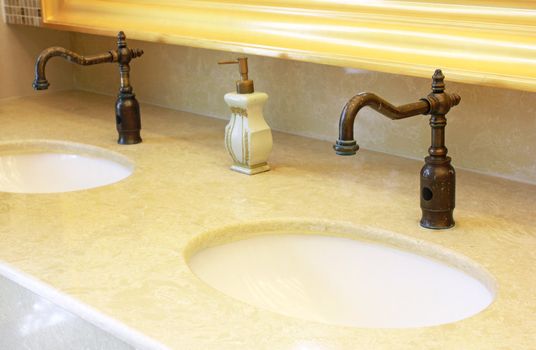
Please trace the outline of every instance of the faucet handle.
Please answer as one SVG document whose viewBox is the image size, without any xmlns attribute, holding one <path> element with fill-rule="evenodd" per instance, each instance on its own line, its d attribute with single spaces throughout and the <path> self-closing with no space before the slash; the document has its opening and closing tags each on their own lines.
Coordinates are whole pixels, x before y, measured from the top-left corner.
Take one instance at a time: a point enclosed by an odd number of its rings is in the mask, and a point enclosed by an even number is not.
<svg viewBox="0 0 536 350">
<path fill-rule="evenodd" d="M 144 52 L 142 49 L 134 49 L 128 48 L 126 40 L 126 36 L 124 32 L 120 31 L 117 36 L 117 50 L 109 51 L 113 58 L 113 62 L 117 62 L 124 65 L 129 64 L 131 60 L 142 56 Z"/>
<path fill-rule="evenodd" d="M 254 92 L 254 88 L 253 81 L 249 79 L 248 74 L 248 68 L 247 57 L 240 57 L 235 60 L 229 61 L 221 61 L 217 64 L 239 64 L 239 72 L 241 76 L 241 80 L 236 81 L 236 85 L 237 93 L 242 94 L 248 94 Z"/>
<path fill-rule="evenodd" d="M 135 49 L 130 49 L 132 59 L 133 58 L 141 57 L 144 53 L 143 49 L 133 48 Z"/>
<path fill-rule="evenodd" d="M 427 114 L 447 114 L 450 109 L 460 103 L 461 98 L 458 94 L 454 93 L 449 93 L 445 92 L 445 85 L 444 81 L 445 77 L 440 69 L 436 69 L 432 77 L 432 92 L 425 98 L 420 100 L 428 101 L 430 107 Z"/>
</svg>

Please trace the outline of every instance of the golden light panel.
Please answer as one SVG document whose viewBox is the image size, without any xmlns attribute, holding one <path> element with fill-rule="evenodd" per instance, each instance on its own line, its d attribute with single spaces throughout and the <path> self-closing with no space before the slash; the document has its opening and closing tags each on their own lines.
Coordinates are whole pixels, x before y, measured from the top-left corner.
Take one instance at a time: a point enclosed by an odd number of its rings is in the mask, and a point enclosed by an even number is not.
<svg viewBox="0 0 536 350">
<path fill-rule="evenodd" d="M 260 55 L 430 78 L 435 68 L 442 68 L 449 80 L 530 91 L 536 91 L 536 1 L 447 1 L 297 0 L 170 0 L 162 1 L 134 0 L 42 0 L 45 26 L 68 30 L 105 35 L 116 35 L 118 30 L 124 30 L 129 38 L 166 43 Z"/>
</svg>

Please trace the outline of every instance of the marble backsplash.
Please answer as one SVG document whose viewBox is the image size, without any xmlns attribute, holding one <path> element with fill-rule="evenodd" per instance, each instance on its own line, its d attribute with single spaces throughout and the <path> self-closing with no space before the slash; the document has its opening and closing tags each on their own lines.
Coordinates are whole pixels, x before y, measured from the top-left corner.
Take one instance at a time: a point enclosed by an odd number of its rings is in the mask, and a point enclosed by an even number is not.
<svg viewBox="0 0 536 350">
<path fill-rule="evenodd" d="M 273 129 L 329 141 L 336 140 L 339 114 L 346 101 L 356 93 L 364 91 L 374 92 L 395 104 L 412 102 L 428 94 L 431 80 L 412 77 L 262 57 L 250 56 L 251 75 L 258 91 L 267 92 L 270 96 L 264 115 Z M 447 69 L 447 90 L 458 92 L 462 97 L 462 103 L 448 114 L 447 145 L 455 166 L 519 181 L 536 183 L 536 155 L 534 143 L 536 132 L 536 93 L 456 83 L 449 83 Z M 233 58 L 240 54 L 144 42 L 132 41 L 129 45 L 144 48 L 146 55 L 133 63 L 132 75 L 135 89 L 141 101 L 227 120 L 229 114 L 223 99 L 224 93 L 231 91 L 238 76 L 235 70 L 217 66 L 217 60 Z M 398 121 L 391 121 L 368 109 L 363 109 L 358 117 L 355 127 L 356 139 L 362 148 L 418 159 L 424 157 L 429 144 L 430 133 L 426 117 L 416 117 Z M 40 49 L 50 45 L 38 45 L 43 41 L 59 40 L 58 44 L 88 54 L 109 50 L 115 46 L 115 39 L 75 33 L 63 33 L 45 30 L 30 32 L 22 26 L 9 30 L 8 35 L 17 35 L 25 50 L 24 55 L 11 52 L 11 56 L 23 56 L 30 59 Z M 107 94 L 117 94 L 118 75 L 113 65 L 100 65 L 95 67 L 74 67 L 75 88 Z M 38 26 L 41 20 L 39 0 L 2 0 L 6 22 Z M 50 69 L 56 88 L 67 88 L 70 84 L 72 67 L 65 62 L 57 62 Z M 0 91 L 0 97 L 28 93 L 29 89 L 23 88 L 18 80 L 7 80 L 6 92 Z M 12 93 L 13 85 L 21 92 Z M 30 49 L 24 42 L 33 43 Z"/>
</svg>

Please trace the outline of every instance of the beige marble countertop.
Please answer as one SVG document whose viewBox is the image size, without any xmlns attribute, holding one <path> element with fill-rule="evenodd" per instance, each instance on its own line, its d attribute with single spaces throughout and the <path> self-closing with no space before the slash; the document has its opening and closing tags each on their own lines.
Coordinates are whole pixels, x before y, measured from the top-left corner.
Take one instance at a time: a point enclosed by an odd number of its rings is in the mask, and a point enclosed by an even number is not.
<svg viewBox="0 0 536 350">
<path fill-rule="evenodd" d="M 457 189 L 456 228 L 444 231 L 431 231 L 419 227 L 420 212 L 418 195 L 420 162 L 362 150 L 354 157 L 335 157 L 330 143 L 274 132 L 274 148 L 270 160 L 273 171 L 249 177 L 229 170 L 229 158 L 223 146 L 224 121 L 142 104 L 143 144 L 127 146 L 117 145 L 113 105 L 116 98 L 80 92 L 62 92 L 0 101 L 1 141 L 32 139 L 66 140 L 98 146 L 120 153 L 136 163 L 133 175 L 119 183 L 89 190 L 57 194 L 22 194 L 0 193 L 0 260 L 39 279 L 174 349 L 327 349 L 536 349 L 536 186 L 457 170 Z M 498 286 L 496 299 L 490 307 L 473 317 L 447 325 L 414 329 L 363 329 L 326 325 L 283 316 L 247 305 L 212 290 L 191 273 L 185 262 L 185 248 L 201 233 L 229 225 L 320 219 L 333 225 L 370 226 L 415 240 L 433 243 L 469 257 L 492 274 Z"/>
</svg>

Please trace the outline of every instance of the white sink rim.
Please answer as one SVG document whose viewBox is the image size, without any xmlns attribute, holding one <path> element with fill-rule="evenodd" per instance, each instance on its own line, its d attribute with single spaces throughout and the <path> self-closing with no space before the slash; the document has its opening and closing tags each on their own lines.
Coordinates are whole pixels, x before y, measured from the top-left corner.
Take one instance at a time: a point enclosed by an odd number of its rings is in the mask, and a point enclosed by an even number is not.
<svg viewBox="0 0 536 350">
<path fill-rule="evenodd" d="M 22 194 L 47 194 L 71 192 L 83 191 L 111 185 L 125 180 L 133 174 L 135 167 L 134 162 L 125 156 L 117 152 L 96 146 L 68 141 L 45 139 L 26 139 L 20 140 L 4 141 L 0 142 L 0 156 L 34 155 L 39 154 L 47 154 L 70 155 L 95 159 L 112 163 L 125 169 L 128 174 L 99 184 L 77 188 L 61 190 L 42 190 L 37 191 L 15 190 L 0 190 L 0 192 Z"/>
<path fill-rule="evenodd" d="M 223 298 L 258 309 L 284 316 L 308 322 L 316 322 L 345 327 L 357 327 L 352 325 L 339 324 L 314 320 L 274 310 L 245 301 L 219 290 L 205 281 L 195 273 L 189 263 L 191 258 L 197 253 L 205 249 L 225 244 L 265 235 L 318 235 L 342 238 L 384 246 L 426 258 L 458 270 L 481 283 L 491 296 L 491 302 L 479 311 L 462 319 L 417 327 L 430 327 L 462 321 L 475 317 L 488 311 L 495 302 L 498 288 L 496 280 L 487 269 L 468 257 L 440 245 L 394 232 L 363 225 L 356 225 L 351 223 L 317 219 L 306 219 L 302 218 L 290 219 L 281 219 L 263 220 L 252 222 L 227 225 L 219 228 L 201 233 L 189 241 L 183 252 L 184 261 L 199 283 L 199 287 L 206 293 L 215 297 Z M 394 327 L 380 327 L 356 326 L 363 328 L 389 328 L 400 329 L 415 328 L 410 326 Z"/>
</svg>

